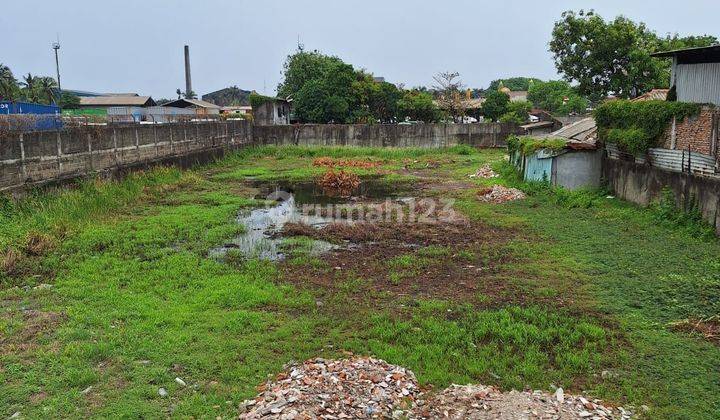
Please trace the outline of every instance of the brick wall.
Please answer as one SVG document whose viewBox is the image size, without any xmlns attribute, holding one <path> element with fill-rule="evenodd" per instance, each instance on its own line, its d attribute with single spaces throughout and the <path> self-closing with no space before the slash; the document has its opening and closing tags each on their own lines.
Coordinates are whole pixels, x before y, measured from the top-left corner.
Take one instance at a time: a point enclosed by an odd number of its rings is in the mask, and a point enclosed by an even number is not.
<svg viewBox="0 0 720 420">
<path fill-rule="evenodd" d="M 718 136 L 717 127 L 718 116 L 720 116 L 720 111 L 705 106 L 697 116 L 689 117 L 682 121 L 676 121 L 674 129 L 674 142 L 673 139 L 673 125 L 671 124 L 665 131 L 662 138 L 662 147 L 668 149 L 687 150 L 708 155 L 717 156 L 717 140 Z"/>
</svg>

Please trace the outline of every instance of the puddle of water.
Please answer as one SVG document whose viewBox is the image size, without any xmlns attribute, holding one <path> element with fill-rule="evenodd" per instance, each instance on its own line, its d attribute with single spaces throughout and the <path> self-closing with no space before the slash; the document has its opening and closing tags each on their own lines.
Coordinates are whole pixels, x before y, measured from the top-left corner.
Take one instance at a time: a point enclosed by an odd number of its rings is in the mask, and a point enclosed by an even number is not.
<svg viewBox="0 0 720 420">
<path fill-rule="evenodd" d="M 276 203 L 268 207 L 241 211 L 236 221 L 245 226 L 247 231 L 220 247 L 210 250 L 209 255 L 215 257 L 221 257 L 231 250 L 236 250 L 246 257 L 275 261 L 284 259 L 288 251 L 284 238 L 277 235 L 287 223 L 302 223 L 318 229 L 330 223 L 340 220 L 333 215 L 308 214 L 302 211 L 303 205 L 320 205 L 350 203 L 358 199 L 329 196 L 318 186 L 313 183 L 296 183 L 278 182 L 273 184 L 255 182 L 254 186 L 260 190 L 255 199 L 269 200 Z M 356 192 L 359 197 L 376 199 L 391 197 L 391 186 L 384 183 L 364 182 Z M 340 247 L 325 241 L 312 240 L 306 250 L 313 257 Z"/>
</svg>

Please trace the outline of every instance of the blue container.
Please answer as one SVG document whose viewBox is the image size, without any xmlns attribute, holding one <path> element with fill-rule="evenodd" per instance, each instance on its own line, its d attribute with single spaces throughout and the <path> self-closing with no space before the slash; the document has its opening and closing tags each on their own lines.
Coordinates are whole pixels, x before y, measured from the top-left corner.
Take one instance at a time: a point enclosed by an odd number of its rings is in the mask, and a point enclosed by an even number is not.
<svg viewBox="0 0 720 420">
<path fill-rule="evenodd" d="M 55 105 L 46 105 L 22 102 L 14 102 L 0 101 L 0 115 L 30 115 L 35 117 L 35 121 L 30 128 L 32 130 L 56 130 L 61 129 L 63 125 L 60 114 L 60 108 Z"/>
</svg>

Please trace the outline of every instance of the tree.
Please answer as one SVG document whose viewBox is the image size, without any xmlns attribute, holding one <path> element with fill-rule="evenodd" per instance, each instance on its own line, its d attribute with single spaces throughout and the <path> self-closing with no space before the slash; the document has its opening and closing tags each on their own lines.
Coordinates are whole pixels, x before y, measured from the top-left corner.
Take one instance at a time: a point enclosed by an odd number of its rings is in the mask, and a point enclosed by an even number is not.
<svg viewBox="0 0 720 420">
<path fill-rule="evenodd" d="M 185 92 L 184 94 L 184 98 L 187 99 L 197 99 L 197 95 L 194 91 L 190 90 L 189 92 Z"/>
<path fill-rule="evenodd" d="M 667 87 L 669 80 L 668 64 L 666 60 L 660 60 L 650 57 L 651 53 L 662 50 L 671 45 L 702 45 L 717 41 L 714 37 L 709 36 L 681 38 L 677 36 L 670 36 L 662 40 L 643 23 L 636 23 L 621 15 L 608 22 L 591 10 L 587 12 L 581 10 L 577 13 L 570 11 L 564 12 L 560 21 L 555 23 L 550 44 L 556 67 L 566 81 L 577 82 L 578 93 L 597 101 L 612 93 L 621 97 L 634 97 L 656 87 Z"/>
<path fill-rule="evenodd" d="M 55 103 L 56 95 L 57 84 L 54 78 L 50 77 L 38 77 L 37 80 L 37 94 L 40 101 L 45 104 L 50 104 Z"/>
<path fill-rule="evenodd" d="M 497 121 L 501 116 L 507 113 L 510 101 L 509 95 L 503 92 L 497 91 L 491 91 L 486 97 L 486 99 L 482 107 L 482 112 L 485 117 L 489 118 L 493 121 Z"/>
<path fill-rule="evenodd" d="M 448 112 L 455 122 L 465 115 L 466 105 L 465 97 L 461 92 L 465 86 L 459 78 L 459 73 L 455 72 L 441 72 L 433 77 L 436 83 L 434 88 L 438 94 L 437 99 L 440 108 Z"/>
<path fill-rule="evenodd" d="M 305 84 L 313 80 L 324 78 L 333 66 L 345 64 L 339 57 L 325 55 L 316 50 L 309 52 L 301 48 L 297 52 L 288 56 L 283 67 L 283 80 L 278 86 L 277 90 L 278 96 L 285 97 L 292 96 L 301 90 Z"/>
<path fill-rule="evenodd" d="M 543 109 L 557 115 L 567 115 L 571 113 L 584 113 L 589 105 L 588 101 L 577 93 L 567 81 L 549 81 L 547 82 L 538 82 L 533 84 L 528 91 L 528 99 L 538 108 Z"/>
<path fill-rule="evenodd" d="M 422 121 L 427 123 L 436 122 L 439 118 L 439 110 L 433 101 L 433 97 L 429 93 L 417 90 L 404 91 L 402 98 L 398 102 L 398 115 L 400 120 Z"/>
<path fill-rule="evenodd" d="M 61 93 L 60 97 L 57 102 L 57 105 L 62 109 L 75 109 L 79 108 L 80 102 L 80 98 L 72 93 L 65 91 Z"/>
<path fill-rule="evenodd" d="M 30 73 L 29 73 L 23 77 L 23 81 L 20 83 L 23 87 L 22 92 L 22 96 L 27 100 L 31 102 L 39 102 L 39 96 L 37 90 L 37 78 Z"/>
<path fill-rule="evenodd" d="M 512 91 L 527 91 L 533 83 L 540 82 L 542 81 L 536 78 L 526 77 L 511 77 L 513 78 L 502 79 L 498 79 L 491 82 L 488 91 L 497 91 L 502 87 L 506 87 Z"/>
<path fill-rule="evenodd" d="M 1 63 L 0 64 L 0 100 L 14 101 L 18 99 L 20 93 L 17 81 L 9 67 Z"/>
<path fill-rule="evenodd" d="M 507 104 L 507 110 L 504 114 L 500 116 L 498 120 L 501 122 L 511 122 L 519 124 L 522 124 L 528 121 L 529 113 L 532 109 L 532 104 L 528 101 L 520 101 L 512 102 L 512 101 Z"/>
</svg>

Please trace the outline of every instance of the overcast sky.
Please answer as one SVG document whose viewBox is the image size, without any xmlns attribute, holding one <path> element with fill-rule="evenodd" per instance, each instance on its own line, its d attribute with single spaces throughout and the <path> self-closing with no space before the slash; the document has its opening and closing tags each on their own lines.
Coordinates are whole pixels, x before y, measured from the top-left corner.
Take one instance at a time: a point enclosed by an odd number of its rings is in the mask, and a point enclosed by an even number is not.
<svg viewBox="0 0 720 420">
<path fill-rule="evenodd" d="M 0 17 L 0 62 L 9 66 L 18 77 L 23 74 L 56 75 L 51 45 L 59 32 L 62 47 L 60 51 L 61 78 L 63 88 L 105 92 L 136 92 L 157 98 L 173 96 L 176 89 L 184 87 L 183 44 L 190 45 L 194 91 L 201 95 L 230 85 L 271 94 L 280 80 L 283 60 L 296 48 L 299 36 L 305 47 L 336 55 L 357 67 L 365 69 L 392 82 L 411 86 L 432 84 L 432 75 L 443 70 L 460 71 L 463 80 L 469 87 L 484 87 L 493 79 L 514 76 L 532 76 L 544 79 L 557 77 L 548 48 L 552 26 L 565 9 L 593 8 L 607 19 L 620 14 L 645 23 L 658 33 L 705 34 L 720 36 L 720 0 L 595 0 L 555 0 L 542 2 L 518 0 L 471 1 L 371 0 L 279 0 L 231 1 L 209 0 L 137 0 L 105 1 L 65 0 L 35 2 L 3 1 Z"/>
</svg>

